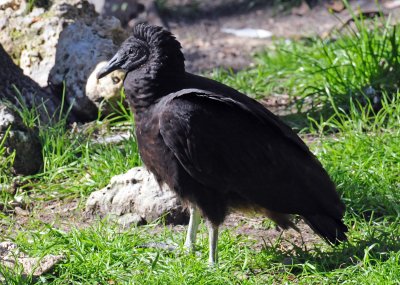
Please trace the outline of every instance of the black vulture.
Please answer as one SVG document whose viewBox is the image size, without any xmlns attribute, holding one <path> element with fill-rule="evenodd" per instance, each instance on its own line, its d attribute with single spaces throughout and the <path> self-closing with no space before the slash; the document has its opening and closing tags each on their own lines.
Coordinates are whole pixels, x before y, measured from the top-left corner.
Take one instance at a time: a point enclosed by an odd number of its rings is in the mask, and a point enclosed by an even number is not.
<svg viewBox="0 0 400 285">
<path fill-rule="evenodd" d="M 189 204 L 190 218 L 185 247 L 193 250 L 197 229 L 201 215 L 206 219 L 209 230 L 210 245 L 209 262 L 215 263 L 217 255 L 218 228 L 230 210 L 255 210 L 264 214 L 278 224 L 281 228 L 296 227 L 291 220 L 291 214 L 301 215 L 314 231 L 332 245 L 345 240 L 347 228 L 342 221 L 345 209 L 330 178 L 320 163 L 294 131 L 259 103 L 234 89 L 212 80 L 186 72 L 180 44 L 170 32 L 158 27 L 140 23 L 133 28 L 133 35 L 125 41 L 115 55 L 97 75 L 98 79 L 117 69 L 126 70 L 124 85 L 127 98 L 135 116 L 137 141 L 141 157 L 145 165 L 154 175 L 160 184 L 166 183 L 185 203 Z"/>
</svg>

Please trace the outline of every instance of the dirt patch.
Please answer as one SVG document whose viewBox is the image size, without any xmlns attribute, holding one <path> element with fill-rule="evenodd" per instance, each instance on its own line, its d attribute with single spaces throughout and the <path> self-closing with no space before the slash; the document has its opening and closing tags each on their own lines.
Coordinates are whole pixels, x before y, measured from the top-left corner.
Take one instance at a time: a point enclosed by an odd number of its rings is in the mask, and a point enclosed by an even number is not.
<svg viewBox="0 0 400 285">
<path fill-rule="evenodd" d="M 300 233 L 292 229 L 286 230 L 279 229 L 273 222 L 266 218 L 261 216 L 253 217 L 245 216 L 240 213 L 231 213 L 220 227 L 221 232 L 225 230 L 230 230 L 232 234 L 239 237 L 244 236 L 251 241 L 251 247 L 255 250 L 259 251 L 271 247 L 277 248 L 281 251 L 287 253 L 294 252 L 300 249 L 304 251 L 312 250 L 316 244 L 325 243 L 322 239 L 312 231 L 308 225 L 301 219 L 297 219 L 295 223 L 300 231 Z M 167 225 L 171 230 L 182 235 L 183 238 L 186 235 L 187 225 Z M 148 230 L 156 236 L 162 232 L 164 226 L 160 225 Z M 167 240 L 166 243 L 158 244 L 149 247 L 165 248 L 163 249 L 174 248 L 175 244 L 168 244 Z"/>
<path fill-rule="evenodd" d="M 352 13 L 345 9 L 337 13 L 330 13 L 327 7 L 327 1 L 322 1 L 317 5 L 300 13 L 293 13 L 293 7 L 280 8 L 268 1 L 242 1 L 232 0 L 198 1 L 196 5 L 190 5 L 184 0 L 168 0 L 165 10 L 169 7 L 169 13 L 162 13 L 171 30 L 182 44 L 186 60 L 186 65 L 189 72 L 199 73 L 206 72 L 218 67 L 229 68 L 236 70 L 242 69 L 252 64 L 252 55 L 256 52 L 264 49 L 272 43 L 275 38 L 292 39 L 297 39 L 316 36 L 325 36 L 336 27 L 340 27 L 342 23 L 350 19 Z M 387 14 L 392 14 L 392 21 L 397 22 L 399 18 L 399 6 L 389 9 L 376 6 L 375 1 L 366 0 L 350 1 L 354 11 L 382 11 Z M 258 39 L 235 36 L 222 31 L 227 28 L 232 29 L 241 29 L 245 28 L 266 30 L 272 33 L 272 38 Z M 382 5 L 391 1 L 381 1 Z"/>
<path fill-rule="evenodd" d="M 226 218 L 225 222 L 221 226 L 222 230 L 227 229 L 232 230 L 233 234 L 239 236 L 245 236 L 254 242 L 251 246 L 256 250 L 261 250 L 266 247 L 274 245 L 278 242 L 280 249 L 285 252 L 290 251 L 295 247 L 306 250 L 312 248 L 317 243 L 322 243 L 322 240 L 301 220 L 296 221 L 296 226 L 300 229 L 300 233 L 292 229 L 282 231 L 266 218 L 259 216 L 251 217 L 242 215 L 241 213 L 232 213 Z M 68 231 L 74 228 L 85 228 L 93 224 L 96 218 L 89 218 L 84 212 L 84 208 L 85 200 L 76 198 L 71 200 L 60 200 L 42 201 L 32 204 L 26 209 L 16 208 L 13 215 L 10 217 L 13 222 L 13 226 L 14 230 L 23 230 L 28 225 L 30 221 L 39 221 L 53 226 L 64 231 Z M 187 229 L 187 225 L 168 225 L 169 228 L 175 232 L 185 235 Z M 163 229 L 164 225 L 158 225 L 151 229 L 154 233 L 160 233 Z M 9 229 L 2 227 L 1 234 L 5 234 Z"/>
<path fill-rule="evenodd" d="M 223 227 L 229 228 L 233 228 L 235 233 L 238 235 L 244 235 L 255 241 L 254 246 L 257 249 L 261 249 L 267 246 L 273 246 L 278 240 L 280 241 L 279 246 L 284 251 L 290 251 L 295 247 L 301 248 L 306 250 L 317 243 L 323 243 L 322 239 L 317 236 L 303 220 L 298 220 L 295 225 L 300 229 L 300 233 L 292 229 L 286 230 L 282 230 L 275 226 L 272 222 L 268 222 L 269 220 L 261 216 L 252 218 L 244 216 L 239 213 L 234 213 L 229 215 L 224 223 Z"/>
<path fill-rule="evenodd" d="M 82 214 L 84 209 L 84 199 L 76 198 L 74 199 L 69 199 L 61 200 L 57 199 L 48 201 L 39 201 L 31 203 L 24 209 L 17 207 L 13 210 L 13 213 L 10 218 L 15 224 L 16 229 L 23 229 L 29 222 L 33 220 L 52 225 L 62 230 L 66 230 L 67 231 L 75 227 L 81 228 L 90 225 L 90 220 Z"/>
</svg>

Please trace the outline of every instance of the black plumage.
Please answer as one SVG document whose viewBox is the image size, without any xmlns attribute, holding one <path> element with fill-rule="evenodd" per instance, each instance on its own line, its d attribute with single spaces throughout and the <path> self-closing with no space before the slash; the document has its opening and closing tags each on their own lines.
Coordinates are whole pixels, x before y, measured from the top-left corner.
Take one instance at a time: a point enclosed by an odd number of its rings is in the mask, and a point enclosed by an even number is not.
<svg viewBox="0 0 400 285">
<path fill-rule="evenodd" d="M 118 52 L 98 74 L 99 79 L 117 68 L 127 71 L 124 82 L 125 92 L 135 115 L 136 131 L 140 154 L 145 165 L 155 176 L 160 183 L 165 183 L 185 201 L 191 204 L 191 221 L 186 246 L 192 247 L 198 223 L 196 211 L 200 210 L 210 226 L 210 262 L 214 262 L 216 257 L 215 249 L 219 226 L 231 209 L 254 209 L 265 214 L 283 228 L 294 227 L 289 214 L 300 214 L 314 231 L 329 242 L 335 244 L 346 239 L 347 229 L 342 220 L 345 209 L 330 178 L 319 162 L 300 138 L 278 118 L 256 101 L 221 83 L 185 72 L 184 59 L 180 44 L 171 33 L 158 27 L 141 24 L 133 28 L 133 35 L 124 42 Z"/>
</svg>

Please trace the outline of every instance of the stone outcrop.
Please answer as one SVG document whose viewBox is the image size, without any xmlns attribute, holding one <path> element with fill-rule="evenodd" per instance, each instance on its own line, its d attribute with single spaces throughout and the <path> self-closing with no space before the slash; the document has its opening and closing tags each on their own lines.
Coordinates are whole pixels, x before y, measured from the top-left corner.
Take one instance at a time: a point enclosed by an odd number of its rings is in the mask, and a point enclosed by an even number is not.
<svg viewBox="0 0 400 285">
<path fill-rule="evenodd" d="M 47 255 L 43 257 L 30 257 L 21 251 L 15 243 L 11 242 L 0 242 L 0 266 L 4 266 L 9 268 L 12 270 L 17 267 L 22 269 L 21 275 L 25 278 L 29 276 L 36 278 L 46 273 L 51 272 L 54 268 L 54 266 L 65 258 L 63 255 Z M 6 281 L 7 276 L 3 276 L 0 272 L 0 281 Z"/>
<path fill-rule="evenodd" d="M 42 88 L 33 80 L 24 74 L 21 68 L 16 65 L 0 44 L 0 97 L 0 101 L 8 101 L 19 107 L 25 107 L 29 109 L 35 106 L 43 122 L 49 120 L 49 114 L 53 114 L 59 109 L 60 103 L 59 99 L 51 95 Z"/>
<path fill-rule="evenodd" d="M 96 85 L 104 84 L 101 79 L 88 82 L 89 77 L 95 78 L 96 68 L 99 63 L 109 60 L 114 54 L 118 47 L 113 41 L 113 37 L 118 36 L 120 25 L 119 21 L 115 18 L 102 19 L 98 18 L 94 18 L 92 23 L 89 25 L 81 21 L 77 21 L 69 25 L 61 32 L 57 46 L 56 63 L 50 72 L 49 77 L 49 81 L 52 85 L 61 88 L 64 81 L 66 86 L 67 94 L 66 98 L 68 103 L 73 106 L 74 112 L 84 120 L 91 120 L 96 118 L 99 105 L 103 99 L 108 98 L 117 97 L 120 93 L 124 76 L 123 72 L 108 75 L 109 90 Z M 90 91 L 90 89 L 95 89 L 96 95 L 92 92 L 86 93 L 86 90 Z"/>
<path fill-rule="evenodd" d="M 108 114 L 113 111 L 111 107 L 112 105 L 116 106 L 116 103 L 121 100 L 120 96 L 123 85 L 124 72 L 117 70 L 105 77 L 100 80 L 98 80 L 96 76 L 98 72 L 108 61 L 103 61 L 98 63 L 95 68 L 91 73 L 86 83 L 85 92 L 86 96 L 90 101 L 95 103 L 97 109 L 101 109 L 103 114 Z M 107 105 L 102 103 L 107 102 Z M 127 104 L 124 105 L 127 107 Z"/>
<path fill-rule="evenodd" d="M 162 190 L 152 175 L 144 167 L 136 167 L 124 174 L 113 177 L 110 183 L 107 187 L 92 193 L 88 199 L 86 205 L 86 211 L 91 215 L 108 216 L 115 219 L 119 223 L 125 226 L 133 224 L 145 224 L 154 221 L 162 216 L 166 223 L 180 224 L 187 222 L 188 217 L 178 199 L 173 192 L 165 187 Z"/>
<path fill-rule="evenodd" d="M 86 88 L 87 80 L 93 72 L 99 62 L 108 60 L 117 49 L 120 44 L 127 36 L 126 32 L 121 28 L 120 23 L 117 19 L 100 17 L 95 11 L 93 5 L 84 0 L 54 0 L 48 9 L 34 7 L 31 12 L 27 12 L 26 3 L 22 0 L 6 0 L 14 3 L 8 4 L 6 10 L 0 10 L 0 42 L 18 65 L 23 69 L 24 73 L 32 78 L 42 87 L 49 87 L 53 96 L 60 98 L 65 95 L 65 101 L 72 106 L 72 111 L 79 119 L 84 121 L 96 118 L 99 98 L 93 102 L 86 94 Z M 110 94 L 100 93 L 97 98 L 110 97 Z M 122 77 L 116 84 L 120 88 Z M 62 91 L 65 82 L 65 93 Z M 120 92 L 115 92 L 117 97 Z"/>
</svg>

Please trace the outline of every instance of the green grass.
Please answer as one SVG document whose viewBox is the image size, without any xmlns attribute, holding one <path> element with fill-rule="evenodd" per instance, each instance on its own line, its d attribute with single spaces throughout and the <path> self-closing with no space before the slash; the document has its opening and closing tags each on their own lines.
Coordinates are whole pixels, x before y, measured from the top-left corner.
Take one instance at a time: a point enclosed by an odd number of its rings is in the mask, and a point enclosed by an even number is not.
<svg viewBox="0 0 400 285">
<path fill-rule="evenodd" d="M 117 144 L 111 143 L 100 143 L 95 140 L 96 134 L 110 133 L 110 129 L 119 127 L 126 124 L 129 130 L 133 128 L 133 115 L 121 104 L 122 100 L 115 107 L 114 116 L 98 120 L 81 132 L 76 131 L 68 126 L 65 116 L 61 113 L 51 116 L 49 124 L 43 124 L 37 115 L 36 109 L 30 110 L 24 105 L 18 106 L 18 112 L 27 126 L 37 128 L 42 146 L 43 166 L 37 175 L 13 177 L 10 172 L 10 164 L 12 166 L 13 154 L 5 155 L 5 149 L 0 142 L 1 165 L 0 170 L 0 180 L 2 189 L 7 191 L 0 191 L 0 205 L 7 205 L 17 197 L 22 200 L 24 205 L 30 207 L 30 203 L 36 203 L 43 200 L 68 199 L 88 196 L 92 191 L 102 188 L 107 185 L 113 176 L 123 173 L 133 167 L 141 164 L 134 135 L 121 141 Z M 20 185 L 14 190 L 14 184 Z"/>
<path fill-rule="evenodd" d="M 383 97 L 383 108 L 376 113 L 370 103 L 363 108 L 350 102 L 351 109 L 350 113 L 337 109 L 335 114 L 328 120 L 316 124 L 317 128 L 312 127 L 312 131 L 321 135 L 328 130 L 338 132 L 332 137 L 321 137 L 319 148 L 315 150 L 322 161 L 326 161 L 325 166 L 328 171 L 337 184 L 339 189 L 343 191 L 348 206 L 356 212 L 371 213 L 375 211 L 375 215 L 381 216 L 390 215 L 395 217 L 400 215 L 400 166 L 400 110 L 400 99 L 398 92 L 393 98 Z"/>
<path fill-rule="evenodd" d="M 345 221 L 349 228 L 349 242 L 334 249 L 325 244 L 317 244 L 307 250 L 295 247 L 294 252 L 282 249 L 280 240 L 261 249 L 254 249 L 254 240 L 247 236 L 235 234 L 233 229 L 223 229 L 219 243 L 220 263 L 218 268 L 210 269 L 207 264 L 207 234 L 205 225 L 201 225 L 197 254 L 185 254 L 182 248 L 184 233 L 157 224 L 124 230 L 106 220 L 98 222 L 87 228 L 72 228 L 67 231 L 60 230 L 57 226 L 40 222 L 33 213 L 31 220 L 21 228 L 9 217 L 1 223 L 9 229 L 3 230 L 2 239 L 15 241 L 22 250 L 32 256 L 40 257 L 50 253 L 66 255 L 64 261 L 57 265 L 54 272 L 43 275 L 38 279 L 20 277 L 20 267 L 11 272 L 0 266 L 0 271 L 8 276 L 8 284 L 268 284 L 272 283 L 283 284 L 398 284 L 400 280 L 400 211 L 398 202 L 400 198 L 399 140 L 400 136 L 400 94 L 383 99 L 383 107 L 376 115 L 370 105 L 363 108 L 351 105 L 350 113 L 337 109 L 335 114 L 328 120 L 313 123 L 308 131 L 321 139 L 312 147 L 334 180 L 347 206 Z M 133 138 L 119 145 L 104 146 L 93 144 L 86 138 L 79 138 L 67 132 L 55 132 L 56 127 L 45 132 L 57 136 L 41 136 L 46 141 L 63 141 L 58 152 L 45 150 L 44 155 L 54 156 L 54 161 L 63 156 L 59 163 L 50 164 L 47 171 L 31 179 L 32 191 L 55 198 L 74 196 L 85 196 L 92 190 L 106 183 L 111 176 L 122 172 L 137 163 L 137 154 Z M 178 246 L 175 252 L 141 246 L 150 242 L 165 242 Z M 129 156 L 136 157 L 129 163 L 125 162 Z M 288 266 L 284 261 L 288 259 L 292 261 Z"/>
<path fill-rule="evenodd" d="M 6 277 L 6 285 L 27 284 L 358 284 L 400 284 L 400 97 L 395 80 L 398 73 L 397 29 L 387 26 L 378 33 L 378 25 L 370 30 L 361 28 L 361 32 L 349 33 L 332 42 L 318 40 L 278 43 L 275 50 L 257 55 L 257 67 L 236 73 L 221 70 L 214 73 L 215 78 L 256 97 L 272 94 L 289 94 L 294 98 L 311 98 L 315 108 L 328 108 L 330 116 L 312 116 L 308 127 L 304 132 L 318 138 L 310 147 L 330 174 L 347 207 L 345 222 L 349 227 L 349 241 L 334 248 L 322 243 L 303 248 L 295 247 L 289 251 L 282 246 L 282 237 L 260 249 L 250 236 L 237 234 L 233 228 L 222 228 L 219 244 L 219 266 L 211 269 L 207 263 L 208 239 L 205 225 L 201 224 L 196 254 L 186 254 L 183 249 L 184 232 L 165 226 L 160 222 L 146 226 L 122 229 L 107 220 L 93 222 L 88 228 L 73 224 L 63 230 L 55 220 L 48 223 L 40 221 L 42 200 L 65 200 L 78 197 L 83 202 L 90 192 L 105 186 L 111 177 L 141 163 L 134 135 L 118 144 L 100 144 L 93 139 L 99 134 L 127 123 L 130 129 L 134 123 L 132 115 L 120 102 L 115 108 L 115 115 L 98 120 L 83 132 L 71 131 L 62 115 L 56 116 L 58 120 L 47 126 L 41 125 L 35 111 L 19 106 L 26 125 L 38 127 L 43 149 L 44 166 L 40 174 L 19 178 L 21 187 L 15 192 L 0 196 L 0 203 L 5 204 L 15 196 L 23 196 L 28 205 L 35 205 L 26 223 L 21 225 L 13 215 L 1 214 L 1 239 L 14 241 L 29 256 L 42 257 L 48 254 L 64 254 L 65 259 L 55 267 L 54 272 L 48 273 L 37 279 L 21 276 L 21 267 L 12 270 L 0 265 L 0 274 Z M 12 185 L 13 179 L 8 171 L 13 156 L 4 155 L 4 144 L 0 142 L 0 151 L 3 160 L 0 166 L 1 185 Z M 381 107 L 378 111 L 368 99 L 361 100 L 364 86 L 371 86 L 381 98 Z M 161 242 L 175 245 L 178 249 L 174 252 L 142 246 L 150 242 Z"/>
<path fill-rule="evenodd" d="M 9 134 L 11 127 L 8 127 L 5 131 L 0 137 L 0 165 L 3 167 L 0 167 L 0 206 L 2 209 L 2 211 L 6 211 L 8 207 L 10 202 L 13 200 L 14 192 L 11 186 L 12 177 L 12 173 L 11 169 L 14 162 L 16 152 L 14 151 L 10 154 L 6 146 L 6 141 L 9 136 Z"/>
<path fill-rule="evenodd" d="M 399 262 L 399 228 L 396 223 L 381 219 L 365 220 L 359 216 L 348 215 L 346 221 L 352 223 L 349 243 L 333 250 L 325 245 L 316 245 L 312 251 L 296 250 L 294 254 L 280 250 L 279 244 L 257 251 L 252 247 L 253 241 L 244 236 L 236 236 L 231 229 L 223 230 L 220 237 L 219 248 L 220 262 L 218 268 L 210 269 L 206 261 L 208 241 L 205 226 L 201 227 L 197 254 L 188 255 L 182 250 L 183 234 L 172 231 L 167 227 L 158 228 L 158 234 L 152 234 L 152 226 L 121 230 L 109 223 L 98 223 L 84 230 L 73 229 L 67 233 L 48 226 L 39 226 L 35 224 L 27 227 L 28 231 L 20 232 L 14 240 L 21 248 L 32 256 L 42 256 L 49 253 L 65 254 L 65 260 L 57 266 L 54 273 L 45 275 L 32 284 L 246 284 L 268 284 L 274 282 L 280 284 L 294 281 L 301 284 L 356 284 L 397 284 L 400 275 Z M 141 246 L 149 242 L 167 242 L 178 245 L 178 249 L 173 252 L 148 248 Z M 292 265 L 282 265 L 286 257 L 292 257 Z M 25 284 L 14 282 L 9 284 Z M 15 279 L 21 278 L 16 274 Z"/>
<path fill-rule="evenodd" d="M 400 50 L 399 46 L 400 38 L 398 27 L 389 25 L 389 21 L 380 19 L 372 21 L 361 18 L 355 20 L 355 27 L 348 27 L 339 33 L 334 33 L 334 39 L 311 38 L 298 41 L 287 40 L 277 42 L 273 48 L 259 53 L 255 57 L 255 63 L 253 67 L 237 72 L 222 70 L 216 70 L 211 73 L 211 77 L 234 87 L 251 96 L 259 99 L 267 96 L 285 94 L 289 95 L 300 110 L 304 105 L 317 111 L 324 110 L 331 114 L 333 109 L 329 98 L 333 98 L 336 104 L 348 107 L 349 99 L 354 99 L 363 102 L 374 99 L 379 99 L 383 92 L 393 94 L 399 88 L 398 81 L 400 74 L 399 54 Z"/>
</svg>

